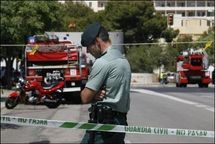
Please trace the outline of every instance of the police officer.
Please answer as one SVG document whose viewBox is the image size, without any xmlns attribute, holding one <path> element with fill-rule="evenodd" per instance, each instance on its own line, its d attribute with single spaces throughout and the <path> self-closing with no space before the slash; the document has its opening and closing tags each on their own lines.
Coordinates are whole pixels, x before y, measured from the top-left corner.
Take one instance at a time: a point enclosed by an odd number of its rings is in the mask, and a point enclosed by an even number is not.
<svg viewBox="0 0 215 144">
<path fill-rule="evenodd" d="M 130 65 L 127 60 L 122 54 L 119 48 L 112 46 L 107 30 L 98 22 L 94 22 L 86 27 L 85 31 L 82 35 L 81 44 L 86 47 L 88 50 L 96 59 L 93 65 L 87 82 L 85 87 L 81 93 L 81 99 L 83 104 L 96 102 L 97 108 L 96 110 L 91 107 L 91 118 L 96 115 L 94 120 L 98 123 L 106 123 L 118 125 L 127 125 L 127 113 L 130 107 L 130 88 L 131 74 Z M 125 133 L 119 133 L 101 132 L 97 131 L 93 133 L 89 131 L 87 131 L 81 143 L 118 143 L 116 144 L 124 143 Z M 100 91 L 104 90 L 105 93 Z"/>
<path fill-rule="evenodd" d="M 164 72 L 161 72 L 160 75 L 160 83 L 163 84 L 164 82 Z"/>
</svg>

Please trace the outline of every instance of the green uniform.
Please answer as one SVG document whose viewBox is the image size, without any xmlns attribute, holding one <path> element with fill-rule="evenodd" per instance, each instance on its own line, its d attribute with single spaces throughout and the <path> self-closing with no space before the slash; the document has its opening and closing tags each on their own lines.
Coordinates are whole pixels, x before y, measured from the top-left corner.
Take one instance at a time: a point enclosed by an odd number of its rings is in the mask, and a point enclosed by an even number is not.
<svg viewBox="0 0 215 144">
<path fill-rule="evenodd" d="M 99 91 L 104 85 L 105 87 L 106 95 L 103 100 L 99 103 L 105 103 L 105 104 L 110 106 L 115 111 L 126 113 L 127 113 L 130 107 L 130 88 L 131 74 L 130 65 L 127 60 L 117 48 L 110 47 L 107 50 L 100 58 L 96 59 L 89 76 L 88 81 L 86 85 L 86 87 L 96 91 Z"/>
</svg>

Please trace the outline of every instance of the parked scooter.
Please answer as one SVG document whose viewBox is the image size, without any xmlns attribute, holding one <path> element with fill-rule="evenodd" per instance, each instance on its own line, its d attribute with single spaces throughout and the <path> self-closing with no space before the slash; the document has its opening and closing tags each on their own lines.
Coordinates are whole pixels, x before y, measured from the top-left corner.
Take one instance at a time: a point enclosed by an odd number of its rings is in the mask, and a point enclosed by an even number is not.
<svg viewBox="0 0 215 144">
<path fill-rule="evenodd" d="M 64 81 L 59 79 L 61 81 L 57 81 L 57 83 L 49 88 L 43 88 L 39 82 L 32 80 L 34 81 L 24 81 L 24 79 L 22 78 L 20 78 L 17 84 L 17 90 L 9 94 L 9 97 L 6 99 L 5 104 L 6 108 L 11 109 L 12 109 L 18 105 L 18 103 L 23 102 L 26 104 L 31 103 L 29 104 L 34 104 L 43 103 L 49 108 L 56 108 L 64 101 L 63 94 Z"/>
</svg>

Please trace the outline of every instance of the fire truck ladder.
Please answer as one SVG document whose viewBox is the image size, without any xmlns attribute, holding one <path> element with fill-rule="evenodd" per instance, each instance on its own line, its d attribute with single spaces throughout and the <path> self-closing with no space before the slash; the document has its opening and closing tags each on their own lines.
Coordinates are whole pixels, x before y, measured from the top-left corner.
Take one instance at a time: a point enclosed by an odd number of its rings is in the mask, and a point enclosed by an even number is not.
<svg viewBox="0 0 215 144">
<path fill-rule="evenodd" d="M 67 60 L 69 65 L 76 69 L 76 66 L 78 66 L 80 74 L 81 77 L 82 75 L 82 71 L 81 64 L 82 66 L 81 61 L 81 47 L 68 47 L 67 53 L 68 51 L 67 56 Z M 74 52 L 78 53 L 78 56 L 76 60 L 74 60 L 72 59 Z"/>
</svg>

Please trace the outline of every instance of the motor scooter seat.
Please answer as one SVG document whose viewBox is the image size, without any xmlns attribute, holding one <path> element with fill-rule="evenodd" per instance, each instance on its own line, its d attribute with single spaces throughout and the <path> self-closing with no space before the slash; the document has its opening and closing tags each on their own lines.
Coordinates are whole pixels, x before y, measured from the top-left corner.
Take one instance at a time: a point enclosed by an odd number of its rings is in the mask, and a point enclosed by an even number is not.
<svg viewBox="0 0 215 144">
<path fill-rule="evenodd" d="M 51 85 L 47 87 L 42 87 L 46 90 L 48 90 L 57 85 L 59 83 L 53 83 L 55 84 L 51 84 Z"/>
</svg>

